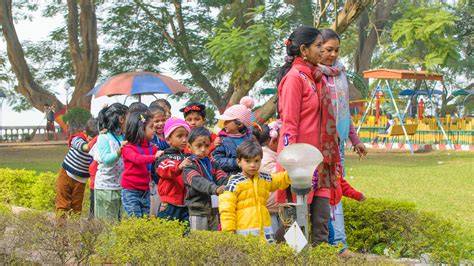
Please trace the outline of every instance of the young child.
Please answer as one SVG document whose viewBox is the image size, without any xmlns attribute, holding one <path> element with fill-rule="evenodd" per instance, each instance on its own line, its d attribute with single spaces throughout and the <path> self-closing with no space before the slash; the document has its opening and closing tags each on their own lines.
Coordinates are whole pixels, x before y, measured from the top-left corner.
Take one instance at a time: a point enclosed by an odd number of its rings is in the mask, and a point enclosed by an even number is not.
<svg viewBox="0 0 474 266">
<path fill-rule="evenodd" d="M 190 159 L 185 155 L 184 150 L 187 145 L 187 140 L 190 129 L 189 125 L 182 119 L 172 117 L 166 121 L 164 129 L 165 137 L 171 148 L 166 149 L 163 155 L 157 159 L 155 164 L 156 168 L 156 174 L 160 177 L 158 185 L 158 192 L 160 196 L 161 202 L 158 213 L 158 217 L 172 220 L 175 219 L 181 222 L 188 222 L 189 214 L 188 209 L 185 204 L 186 189 L 184 185 L 183 173 L 183 169 L 191 163 Z"/>
<path fill-rule="evenodd" d="M 126 106 L 119 103 L 115 103 L 101 110 L 99 114 L 99 119 L 103 119 L 107 133 L 99 135 L 98 139 L 96 144 L 91 152 L 98 163 L 98 168 L 95 181 L 94 197 L 94 203 L 95 207 L 94 212 L 95 217 L 102 219 L 120 220 L 122 207 L 121 200 L 121 188 L 120 184 L 122 175 L 124 168 L 123 161 L 121 156 L 123 147 L 126 143 L 122 134 L 127 110 Z"/>
<path fill-rule="evenodd" d="M 184 181 L 187 189 L 186 200 L 186 204 L 189 210 L 189 218 L 191 230 L 203 230 L 218 231 L 219 220 L 218 222 L 217 195 L 224 193 L 225 185 L 228 180 L 227 175 L 217 164 L 208 157 L 210 147 L 212 142 L 211 133 L 205 127 L 197 127 L 192 129 L 188 139 L 188 146 L 192 153 L 190 165 L 185 167 L 183 171 Z"/>
<path fill-rule="evenodd" d="M 240 168 L 236 159 L 236 150 L 239 145 L 246 140 L 251 139 L 252 135 L 250 129 L 252 112 L 247 105 L 237 104 L 230 107 L 221 115 L 216 118 L 224 121 L 224 129 L 219 134 L 221 145 L 217 146 L 212 154 L 213 157 L 223 170 L 230 175 L 240 172 Z"/>
<path fill-rule="evenodd" d="M 247 140 L 240 145 L 237 149 L 237 161 L 243 172 L 231 177 L 227 185 L 223 194 L 219 196 L 219 208 L 222 231 L 228 231 L 243 235 L 255 235 L 265 239 L 271 243 L 273 240 L 274 232 L 272 228 L 270 216 L 266 204 L 270 192 L 285 189 L 290 185 L 290 180 L 286 171 L 270 175 L 259 172 L 263 153 L 261 146 L 253 140 Z"/>
<path fill-rule="evenodd" d="M 202 104 L 198 103 L 190 103 L 184 107 L 179 110 L 183 113 L 185 121 L 189 124 L 191 130 L 195 128 L 205 127 L 206 119 L 206 106 Z M 215 133 L 211 132 L 211 145 L 209 149 L 209 153 L 212 153 L 215 148 L 215 143 L 220 141 Z M 191 153 L 190 149 L 185 149 L 185 153 Z"/>
<path fill-rule="evenodd" d="M 158 106 L 162 108 L 166 113 L 166 117 L 167 119 L 171 117 L 171 109 L 172 107 L 170 103 L 166 99 L 162 98 L 161 98 L 154 101 L 150 104 L 150 108 L 152 106 Z"/>
<path fill-rule="evenodd" d="M 275 173 L 277 171 L 276 167 L 277 161 L 277 150 L 278 146 L 279 136 L 280 122 L 275 121 L 268 124 L 269 125 L 264 124 L 253 128 L 253 133 L 255 137 L 259 143 L 262 147 L 263 152 L 263 156 L 261 164 L 260 171 L 269 174 Z M 279 205 L 276 199 L 276 192 L 272 192 L 269 197 L 267 201 L 267 207 L 270 213 L 272 223 L 272 227 L 275 234 L 280 226 L 279 211 Z"/>
<path fill-rule="evenodd" d="M 166 113 L 163 108 L 156 104 L 155 105 L 151 104 L 149 108 L 150 113 L 153 116 L 154 130 L 155 133 L 150 143 L 156 146 L 158 150 L 163 151 L 170 147 L 166 141 L 164 134 L 164 126 L 167 119 Z M 159 178 L 154 167 L 153 168 L 151 173 L 150 192 L 150 216 L 157 216 L 160 200 L 157 187 Z"/>
<path fill-rule="evenodd" d="M 97 131 L 96 120 L 90 119 L 87 123 L 86 130 L 70 136 L 68 144 L 69 146 L 69 150 L 65 157 L 58 175 L 56 187 L 56 212 L 61 216 L 70 212 L 78 214 L 82 211 L 82 205 L 84 196 L 85 186 L 90 175 L 89 174 L 88 168 L 92 161 L 92 156 L 88 154 L 89 150 L 88 142 L 98 133 Z"/>
<path fill-rule="evenodd" d="M 124 146 L 122 154 L 124 165 L 124 170 L 121 183 L 122 189 L 122 202 L 125 212 L 130 216 L 140 217 L 148 216 L 150 211 L 150 198 L 149 191 L 150 187 L 151 173 L 155 159 L 163 153 L 157 153 L 157 148 L 149 144 L 154 134 L 154 124 L 150 112 L 137 112 L 130 113 L 126 125 L 125 138 L 128 144 Z"/>
</svg>

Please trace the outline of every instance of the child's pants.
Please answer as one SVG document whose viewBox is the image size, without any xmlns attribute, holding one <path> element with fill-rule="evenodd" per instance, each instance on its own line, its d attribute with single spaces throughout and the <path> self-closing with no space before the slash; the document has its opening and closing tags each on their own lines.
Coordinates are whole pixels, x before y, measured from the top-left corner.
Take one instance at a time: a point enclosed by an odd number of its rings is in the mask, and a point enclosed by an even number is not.
<svg viewBox="0 0 474 266">
<path fill-rule="evenodd" d="M 189 222 L 189 214 L 188 207 L 186 206 L 176 206 L 168 203 L 162 202 L 161 203 L 159 209 L 158 217 L 161 218 L 171 220 L 177 220 L 181 222 Z"/>
<path fill-rule="evenodd" d="M 315 245 L 320 244 L 324 242 L 327 244 L 329 235 L 328 229 L 328 225 L 330 218 L 330 209 L 329 198 L 321 197 L 314 197 L 310 206 L 311 230 L 311 243 Z"/>
<path fill-rule="evenodd" d="M 56 186 L 56 212 L 67 212 L 71 211 L 78 214 L 82 211 L 82 207 L 84 195 L 85 187 L 85 183 L 82 183 L 68 176 L 66 171 L 61 166 L 58 176 Z"/>
<path fill-rule="evenodd" d="M 219 216 L 218 210 L 217 208 L 213 208 L 210 213 L 209 216 L 189 216 L 190 228 L 192 230 L 199 230 L 218 231 L 219 227 L 219 219 L 218 214 Z"/>
<path fill-rule="evenodd" d="M 122 202 L 124 209 L 128 216 L 132 216 L 140 218 L 149 216 L 150 210 L 150 200 L 149 191 L 139 190 L 134 190 L 122 189 Z"/>
<path fill-rule="evenodd" d="M 106 219 L 119 221 L 121 219 L 122 207 L 121 194 L 121 190 L 114 190 L 94 189 L 94 196 L 95 205 L 94 213 L 95 217 L 99 219 Z"/>
<path fill-rule="evenodd" d="M 150 217 L 152 216 L 156 217 L 157 216 L 160 204 L 160 198 L 157 189 L 157 184 L 153 181 L 151 181 L 150 184 Z"/>
<path fill-rule="evenodd" d="M 278 213 L 270 213 L 271 223 L 274 233 L 276 233 L 280 227 L 281 225 L 279 215 Z"/>
<path fill-rule="evenodd" d="M 330 237 L 330 244 L 335 245 L 342 243 L 344 246 L 341 252 L 348 248 L 346 239 L 346 235 L 344 225 L 344 217 L 343 213 L 342 202 L 339 202 L 337 205 L 331 206 L 331 217 L 330 222 L 332 226 L 333 234 L 334 236 L 332 240 Z"/>
</svg>

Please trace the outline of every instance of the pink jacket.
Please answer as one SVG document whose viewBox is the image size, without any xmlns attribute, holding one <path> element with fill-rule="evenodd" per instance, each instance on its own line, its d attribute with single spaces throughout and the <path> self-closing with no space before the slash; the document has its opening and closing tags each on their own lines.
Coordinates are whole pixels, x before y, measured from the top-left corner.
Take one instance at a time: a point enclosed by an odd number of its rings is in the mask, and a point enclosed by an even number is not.
<svg viewBox="0 0 474 266">
<path fill-rule="evenodd" d="M 322 86 L 321 82 L 315 83 L 311 75 L 311 67 L 305 66 L 307 69 L 298 70 L 294 65 L 287 74 L 283 78 L 278 87 L 278 108 L 282 125 L 280 132 L 280 136 L 278 150 L 278 154 L 287 145 L 297 143 L 305 143 L 310 144 L 316 147 L 319 133 L 320 123 L 320 111 L 319 97 L 316 91 L 316 86 Z M 317 196 L 330 198 L 330 188 L 322 188 L 308 194 L 308 205 L 312 202 L 313 197 Z M 277 191 L 277 200 L 280 204 L 286 202 L 286 195 L 285 191 Z M 283 169 L 279 165 L 278 170 Z"/>
<path fill-rule="evenodd" d="M 124 166 L 124 171 L 122 177 L 121 185 L 124 189 L 135 190 L 143 190 L 148 191 L 151 177 L 148 167 L 152 167 L 155 160 L 155 156 L 157 149 L 154 145 L 150 145 L 145 142 L 140 145 L 141 152 L 137 145 L 133 144 L 128 144 L 124 146 L 122 154 L 123 158 Z M 151 154 L 149 153 L 151 148 Z"/>
<path fill-rule="evenodd" d="M 263 157 L 261 162 L 260 171 L 269 174 L 276 173 L 277 157 L 278 154 L 267 147 L 265 146 L 261 149 L 263 149 Z M 276 196 L 277 196 L 276 192 L 271 192 L 266 205 L 270 213 L 278 213 L 279 211 L 279 205 L 277 202 Z"/>
</svg>

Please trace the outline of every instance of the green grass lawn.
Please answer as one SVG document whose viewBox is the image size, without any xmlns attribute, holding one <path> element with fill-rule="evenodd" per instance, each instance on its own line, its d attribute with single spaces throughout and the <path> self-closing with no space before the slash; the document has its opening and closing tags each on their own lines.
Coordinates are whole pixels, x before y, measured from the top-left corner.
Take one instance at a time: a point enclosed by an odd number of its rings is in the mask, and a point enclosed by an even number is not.
<svg viewBox="0 0 474 266">
<path fill-rule="evenodd" d="M 371 150 L 368 156 L 360 162 L 352 152 L 348 152 L 346 163 L 346 179 L 356 188 L 362 192 L 368 197 L 373 197 L 409 201 L 415 202 L 419 209 L 434 212 L 440 215 L 448 217 L 459 222 L 470 230 L 474 230 L 474 214 L 471 205 L 474 200 L 474 152 L 435 152 L 411 155 L 407 152 L 384 152 Z M 57 172 L 67 151 L 67 146 L 44 146 L 42 147 L 0 147 L 0 167 L 22 168 L 40 171 L 48 171 Z"/>
<path fill-rule="evenodd" d="M 361 161 L 350 152 L 346 164 L 346 178 L 348 182 L 368 197 L 392 199 L 414 202 L 418 209 L 437 213 L 439 215 L 458 221 L 470 231 L 474 231 L 474 213 L 471 205 L 474 201 L 474 153 L 468 152 L 439 151 L 412 155 L 408 152 L 384 152 L 371 150 L 368 156 Z"/>
</svg>

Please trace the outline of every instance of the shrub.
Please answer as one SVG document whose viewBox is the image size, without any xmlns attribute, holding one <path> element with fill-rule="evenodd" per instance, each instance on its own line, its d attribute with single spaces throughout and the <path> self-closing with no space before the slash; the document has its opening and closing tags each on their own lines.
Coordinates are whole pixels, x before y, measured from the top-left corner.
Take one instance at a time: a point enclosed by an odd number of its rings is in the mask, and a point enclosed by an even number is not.
<svg viewBox="0 0 474 266">
<path fill-rule="evenodd" d="M 34 171 L 3 168 L 0 171 L 0 202 L 16 205 L 29 208 L 34 208 L 40 210 L 54 210 L 55 198 L 55 185 L 56 175 L 50 172 L 47 172 L 38 174 Z"/>
<path fill-rule="evenodd" d="M 417 211 L 412 203 L 375 199 L 370 199 L 362 203 L 358 203 L 350 200 L 344 200 L 345 225 L 348 243 L 351 248 L 358 251 L 382 255 L 387 254 L 396 258 L 402 257 L 419 258 L 423 254 L 428 254 L 433 262 L 458 263 L 463 259 L 472 259 L 474 238 L 472 234 L 465 232 L 448 220 L 440 218 L 430 213 Z"/>
<path fill-rule="evenodd" d="M 87 110 L 83 108 L 79 107 L 75 107 L 71 109 L 63 116 L 63 121 L 67 123 L 69 123 L 71 130 L 85 129 L 86 124 L 88 120 L 92 117 L 91 113 Z"/>
</svg>

